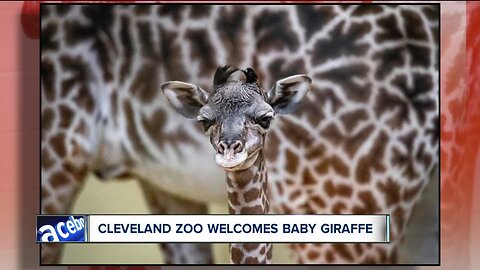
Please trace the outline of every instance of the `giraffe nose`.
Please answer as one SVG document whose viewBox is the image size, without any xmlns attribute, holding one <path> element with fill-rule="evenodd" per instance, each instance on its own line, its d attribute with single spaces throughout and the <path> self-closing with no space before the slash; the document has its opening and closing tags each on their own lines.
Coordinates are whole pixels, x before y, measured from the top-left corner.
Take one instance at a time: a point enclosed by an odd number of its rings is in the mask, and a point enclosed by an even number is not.
<svg viewBox="0 0 480 270">
<path fill-rule="evenodd" d="M 221 142 L 217 145 L 217 149 L 218 153 L 223 154 L 225 153 L 225 151 L 229 150 L 233 151 L 234 154 L 241 153 L 239 152 L 243 151 L 243 143 L 239 140 L 235 140 L 234 142 L 230 143 L 228 143 L 224 141 L 219 141 Z"/>
</svg>

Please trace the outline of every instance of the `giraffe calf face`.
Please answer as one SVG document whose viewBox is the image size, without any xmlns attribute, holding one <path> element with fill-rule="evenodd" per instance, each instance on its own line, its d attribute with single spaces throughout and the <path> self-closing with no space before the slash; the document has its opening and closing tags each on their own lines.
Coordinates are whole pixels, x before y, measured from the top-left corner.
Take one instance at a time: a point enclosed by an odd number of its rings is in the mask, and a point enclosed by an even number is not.
<svg viewBox="0 0 480 270">
<path fill-rule="evenodd" d="M 264 91 L 257 82 L 255 72 L 250 68 L 241 71 L 245 74 L 245 80 L 228 81 L 230 75 L 238 70 L 226 66 L 217 69 L 214 77 L 213 90 L 210 95 L 197 85 L 176 81 L 167 82 L 161 87 L 167 99 L 176 110 L 185 117 L 195 119 L 202 124 L 205 131 L 210 137 L 210 141 L 216 152 L 215 159 L 218 165 L 222 166 L 225 170 L 232 171 L 245 169 L 252 165 L 258 153 L 262 149 L 266 134 L 275 115 L 289 113 L 296 109 L 311 86 L 311 79 L 304 75 L 296 75 L 277 81 L 270 91 Z"/>
</svg>

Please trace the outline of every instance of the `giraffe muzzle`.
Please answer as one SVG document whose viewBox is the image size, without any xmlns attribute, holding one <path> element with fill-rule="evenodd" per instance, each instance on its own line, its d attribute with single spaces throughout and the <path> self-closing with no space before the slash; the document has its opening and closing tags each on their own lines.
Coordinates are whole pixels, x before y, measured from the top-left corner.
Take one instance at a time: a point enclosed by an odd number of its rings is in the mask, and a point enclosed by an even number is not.
<svg viewBox="0 0 480 270">
<path fill-rule="evenodd" d="M 239 140 L 235 140 L 235 141 L 231 143 L 227 143 L 224 141 L 220 141 L 217 146 L 217 152 L 220 154 L 224 154 L 230 152 L 228 151 L 233 151 L 233 154 L 236 154 L 241 152 L 244 150 L 243 143 Z"/>
<path fill-rule="evenodd" d="M 248 155 L 246 151 L 245 150 L 237 153 L 232 149 L 228 149 L 228 150 L 223 151 L 223 153 L 217 153 L 215 159 L 215 160 L 219 166 L 226 168 L 230 168 L 235 167 L 242 164 L 248 157 Z"/>
<path fill-rule="evenodd" d="M 223 140 L 218 143 L 217 148 L 217 154 L 215 158 L 217 164 L 225 168 L 231 168 L 240 165 L 248 158 L 248 154 L 244 147 L 244 144 L 240 140 L 236 140 L 232 142 L 226 142 Z"/>
</svg>

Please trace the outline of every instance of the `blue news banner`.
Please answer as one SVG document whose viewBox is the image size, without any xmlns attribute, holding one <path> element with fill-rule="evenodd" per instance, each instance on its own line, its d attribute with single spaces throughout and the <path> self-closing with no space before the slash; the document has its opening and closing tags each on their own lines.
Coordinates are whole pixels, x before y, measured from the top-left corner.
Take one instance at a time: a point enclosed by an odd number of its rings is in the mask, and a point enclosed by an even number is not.
<svg viewBox="0 0 480 270">
<path fill-rule="evenodd" d="M 390 219 L 388 215 L 259 215 L 254 217 L 247 215 L 77 215 L 49 216 L 37 215 L 36 241 L 40 243 L 49 242 L 88 242 L 92 243 L 135 242 L 147 243 L 176 242 L 193 242 L 236 243 L 244 242 L 301 243 L 323 242 L 328 243 L 339 242 L 352 243 L 356 242 L 371 243 L 388 243 L 390 234 L 389 227 Z"/>
<path fill-rule="evenodd" d="M 36 227 L 37 231 L 36 236 L 36 242 L 86 242 L 87 220 L 86 216 L 76 215 L 70 215 L 68 216 L 37 216 L 37 223 Z"/>
</svg>

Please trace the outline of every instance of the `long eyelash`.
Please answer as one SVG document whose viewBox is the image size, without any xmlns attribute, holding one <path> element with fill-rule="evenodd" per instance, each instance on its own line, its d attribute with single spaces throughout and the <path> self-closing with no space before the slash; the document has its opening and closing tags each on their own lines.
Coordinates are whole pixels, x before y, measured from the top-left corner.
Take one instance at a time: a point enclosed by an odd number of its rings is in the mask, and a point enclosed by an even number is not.
<svg viewBox="0 0 480 270">
<path fill-rule="evenodd" d="M 261 126 L 262 128 L 267 129 L 269 128 L 272 121 L 273 121 L 273 117 L 272 116 L 268 116 L 262 115 L 264 116 L 255 119 L 255 123 Z M 266 125 L 265 126 L 261 124 L 265 124 L 265 123 L 260 124 L 262 123 L 260 122 L 264 122 L 261 120 L 267 120 L 268 118 L 268 123 L 266 123 Z"/>
<path fill-rule="evenodd" d="M 213 123 L 214 121 L 207 119 L 203 118 L 197 121 L 202 124 L 205 132 L 207 132 L 208 128 L 209 130 L 210 128 L 214 123 Z"/>
</svg>

